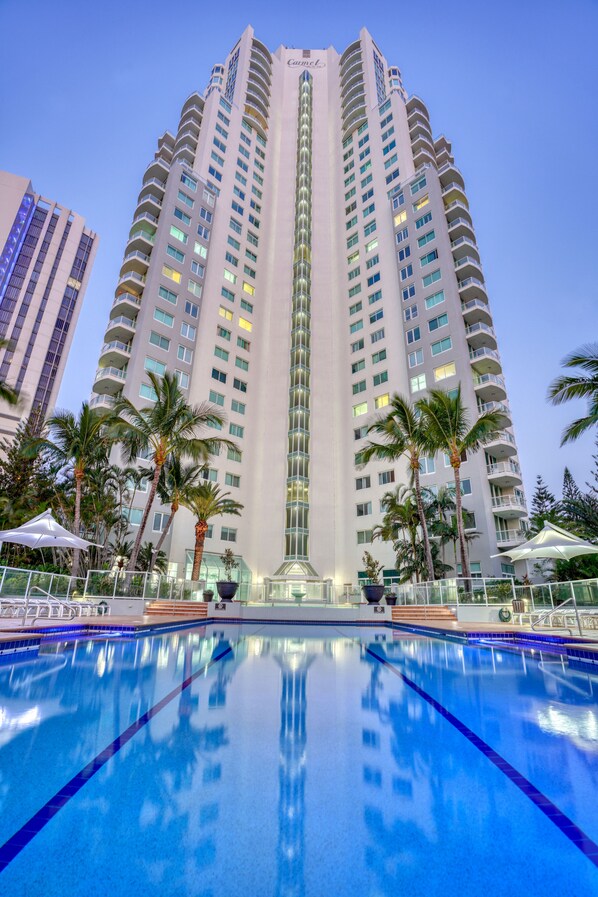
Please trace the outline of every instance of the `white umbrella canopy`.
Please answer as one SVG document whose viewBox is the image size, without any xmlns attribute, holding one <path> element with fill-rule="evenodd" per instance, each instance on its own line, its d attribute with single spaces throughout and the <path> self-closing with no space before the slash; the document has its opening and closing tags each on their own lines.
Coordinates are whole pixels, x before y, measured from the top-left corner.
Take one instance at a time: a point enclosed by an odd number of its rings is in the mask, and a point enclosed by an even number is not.
<svg viewBox="0 0 598 897">
<path fill-rule="evenodd" d="M 546 522 L 542 530 L 530 540 L 511 550 L 503 552 L 495 557 L 508 555 L 513 562 L 521 560 L 541 558 L 565 560 L 569 560 L 574 557 L 589 554 L 598 554 L 598 547 L 563 529 L 553 524 Z"/>
<path fill-rule="evenodd" d="M 12 530 L 0 531 L 0 543 L 5 541 L 24 545 L 36 549 L 40 549 L 48 547 L 59 547 L 76 548 L 84 550 L 88 550 L 90 546 L 95 544 L 74 535 L 64 528 L 54 518 L 50 509 L 42 513 L 21 526 Z"/>
</svg>

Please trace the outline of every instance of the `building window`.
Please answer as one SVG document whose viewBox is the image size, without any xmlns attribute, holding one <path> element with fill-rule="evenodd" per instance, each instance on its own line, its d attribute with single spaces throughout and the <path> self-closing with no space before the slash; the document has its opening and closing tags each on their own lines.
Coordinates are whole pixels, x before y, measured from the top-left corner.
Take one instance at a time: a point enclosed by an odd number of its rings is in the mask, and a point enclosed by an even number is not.
<svg viewBox="0 0 598 897">
<path fill-rule="evenodd" d="M 170 257 L 174 258 L 177 262 L 183 263 L 185 258 L 185 254 L 181 251 L 169 244 L 168 243 L 166 252 Z"/>
<path fill-rule="evenodd" d="M 229 434 L 238 438 L 243 438 L 244 432 L 244 427 L 238 424 L 230 423 L 229 426 Z"/>
<path fill-rule="evenodd" d="M 166 367 L 165 363 L 156 360 L 150 357 L 146 356 L 144 362 L 144 369 L 149 372 L 155 373 L 159 376 L 164 376 L 166 371 Z"/>
<path fill-rule="evenodd" d="M 415 220 L 415 225 L 416 229 L 420 229 L 430 222 L 432 219 L 432 214 L 433 213 L 429 212 Z"/>
<path fill-rule="evenodd" d="M 410 389 L 411 393 L 415 393 L 426 389 L 426 377 L 425 373 L 411 378 L 410 381 Z"/>
<path fill-rule="evenodd" d="M 239 327 L 250 332 L 251 332 L 253 326 L 251 322 L 241 317 L 239 319 Z"/>
<path fill-rule="evenodd" d="M 425 276 L 422 280 L 422 283 L 425 289 L 430 286 L 435 282 L 439 281 L 441 278 L 441 273 L 439 268 L 430 274 Z"/>
<path fill-rule="evenodd" d="M 431 230 L 424 235 L 418 239 L 418 248 L 422 248 L 428 243 L 435 239 L 435 231 Z"/>
<path fill-rule="evenodd" d="M 440 340 L 432 343 L 431 348 L 432 356 L 435 356 L 451 349 L 452 345 L 451 337 L 450 336 Z"/>
<path fill-rule="evenodd" d="M 417 341 L 421 338 L 421 332 L 419 326 L 406 331 L 406 340 L 409 345 Z"/>
<path fill-rule="evenodd" d="M 235 366 L 245 371 L 248 371 L 249 367 L 249 362 L 246 360 L 237 356 L 235 360 Z"/>
<path fill-rule="evenodd" d="M 373 312 L 369 314 L 369 323 L 372 324 L 379 320 L 383 318 L 384 312 L 382 308 L 380 308 Z"/>
<path fill-rule="evenodd" d="M 384 471 L 379 473 L 378 476 L 379 485 L 387 485 L 395 482 L 395 473 L 393 469 L 389 471 Z"/>
<path fill-rule="evenodd" d="M 372 502 L 364 502 L 356 504 L 356 513 L 358 517 L 367 516 L 372 513 Z"/>
<path fill-rule="evenodd" d="M 147 399 L 154 402 L 157 401 L 157 395 L 155 391 L 152 386 L 142 383 L 140 387 L 139 393 L 140 397 Z"/>
<path fill-rule="evenodd" d="M 386 349 L 384 349 L 372 354 L 372 364 L 376 364 L 386 359 L 387 357 L 387 353 Z"/>
<path fill-rule="evenodd" d="M 420 258 L 420 266 L 423 267 L 430 263 L 434 261 L 438 258 L 438 250 L 434 249 L 425 255 Z"/>
<path fill-rule="evenodd" d="M 244 415 L 246 407 L 245 404 L 235 399 L 231 400 L 231 411 Z"/>
<path fill-rule="evenodd" d="M 352 413 L 353 417 L 360 416 L 367 413 L 367 402 L 363 402 L 353 406 Z"/>
<path fill-rule="evenodd" d="M 179 370 L 175 370 L 175 376 L 177 380 L 179 386 L 183 389 L 187 389 L 189 385 L 189 374 L 185 372 Z"/>
<path fill-rule="evenodd" d="M 167 277 L 177 283 L 181 283 L 182 277 L 181 273 L 177 271 L 171 267 L 167 265 L 163 265 L 162 270 L 163 276 Z"/>
<path fill-rule="evenodd" d="M 417 317 L 418 315 L 418 308 L 416 304 L 408 307 L 404 309 L 403 316 L 405 321 L 407 322 Z"/>
<path fill-rule="evenodd" d="M 374 375 L 373 380 L 373 387 L 377 387 L 388 381 L 388 371 L 384 371 Z"/>
<path fill-rule="evenodd" d="M 229 527 L 221 527 L 221 540 L 231 542 L 236 542 L 237 538 L 237 530 Z"/>
<path fill-rule="evenodd" d="M 224 395 L 219 393 L 214 390 L 209 390 L 209 401 L 214 404 L 218 405 L 222 407 L 224 404 L 225 399 Z"/>
<path fill-rule="evenodd" d="M 227 330 L 227 329 L 217 325 L 217 336 L 226 340 L 230 342 L 231 336 L 231 331 Z"/>
<path fill-rule="evenodd" d="M 227 472 L 225 475 L 225 485 L 235 487 L 237 488 L 240 487 L 240 476 L 238 475 Z"/>
<path fill-rule="evenodd" d="M 229 351 L 217 345 L 214 349 L 214 355 L 227 362 L 229 358 Z"/>
<path fill-rule="evenodd" d="M 365 339 L 361 338 L 360 339 L 356 341 L 351 344 L 351 350 L 352 354 L 353 354 L 364 349 L 364 340 Z"/>
<path fill-rule="evenodd" d="M 359 301 L 350 306 L 349 311 L 350 316 L 362 310 L 362 303 L 363 302 Z"/>
<path fill-rule="evenodd" d="M 411 264 L 410 264 L 400 269 L 400 277 L 402 281 L 406 280 L 413 275 L 413 268 Z"/>
<path fill-rule="evenodd" d="M 219 315 L 225 319 L 229 321 L 233 321 L 233 312 L 226 308 L 220 305 L 219 310 Z"/>
<path fill-rule="evenodd" d="M 374 402 L 375 409 L 378 410 L 388 405 L 390 401 L 390 397 L 388 393 L 375 397 Z"/>
<path fill-rule="evenodd" d="M 199 306 L 191 301 L 187 300 L 185 303 L 185 313 L 190 315 L 192 318 L 197 318 L 199 314 Z"/>
<path fill-rule="evenodd" d="M 169 514 L 158 512 L 154 512 L 153 519 L 152 532 L 163 532 L 165 528 L 169 518 Z"/>
<path fill-rule="evenodd" d="M 227 374 L 215 368 L 212 368 L 211 377 L 219 382 L 226 383 L 227 379 Z"/>
<path fill-rule="evenodd" d="M 206 480 L 210 482 L 217 482 L 217 470 L 210 468 L 203 468 L 200 472 L 201 477 Z"/>
<path fill-rule="evenodd" d="M 191 341 L 195 341 L 196 337 L 196 327 L 186 322 L 181 322 L 181 336 Z"/>
<path fill-rule="evenodd" d="M 445 301 L 444 291 L 440 290 L 425 299 L 425 303 L 426 309 L 430 309 L 441 303 Z"/>
<path fill-rule="evenodd" d="M 234 378 L 233 383 L 233 387 L 241 392 L 246 393 L 247 391 L 247 382 L 243 381 L 238 378 Z"/>
<path fill-rule="evenodd" d="M 423 349 L 417 349 L 417 350 L 408 354 L 408 364 L 410 368 L 418 366 L 423 363 L 424 359 L 423 354 Z"/>
<path fill-rule="evenodd" d="M 351 370 L 352 374 L 356 374 L 357 373 L 365 368 L 365 361 L 366 360 L 362 359 L 351 365 Z"/>
<path fill-rule="evenodd" d="M 420 211 L 423 208 L 429 203 L 429 197 L 426 195 L 419 200 L 413 204 L 413 211 L 416 212 Z"/>
<path fill-rule="evenodd" d="M 237 346 L 242 349 L 246 351 L 250 351 L 250 347 L 251 343 L 247 340 L 240 336 L 237 336 Z"/>
<path fill-rule="evenodd" d="M 184 244 L 187 244 L 188 240 L 188 235 L 177 227 L 171 224 L 170 231 L 170 235 Z"/>
<path fill-rule="evenodd" d="M 191 279 L 189 279 L 188 284 L 188 290 L 198 298 L 201 298 L 203 287 L 198 283 Z"/>
<path fill-rule="evenodd" d="M 373 536 L 372 530 L 365 530 L 363 531 L 357 531 L 357 544 L 371 544 Z"/>
<path fill-rule="evenodd" d="M 154 320 L 164 324 L 169 327 L 173 327 L 174 321 L 174 317 L 161 309 L 156 307 L 154 310 Z"/>
<path fill-rule="evenodd" d="M 371 342 L 374 343 L 384 338 L 385 334 L 384 328 L 380 328 L 379 330 L 373 332 L 370 336 Z"/>
<path fill-rule="evenodd" d="M 253 312 L 254 307 L 253 304 L 244 299 L 241 299 L 240 305 L 242 309 L 250 313 L 254 313 Z"/>
<path fill-rule="evenodd" d="M 366 381 L 362 380 L 352 385 L 352 391 L 354 395 L 366 391 Z"/>
<path fill-rule="evenodd" d="M 371 479 L 369 475 L 367 476 L 363 476 L 355 479 L 355 488 L 358 490 L 369 488 L 371 485 Z"/>
<path fill-rule="evenodd" d="M 178 304 L 177 303 L 177 294 L 161 286 L 159 289 L 159 297 L 169 302 L 174 305 Z"/>
<path fill-rule="evenodd" d="M 173 213 L 176 218 L 180 220 L 186 225 L 190 225 L 191 221 L 191 217 L 178 208 L 175 208 Z"/>
<path fill-rule="evenodd" d="M 404 261 L 405 259 L 409 257 L 411 253 L 409 245 L 401 249 L 398 254 L 398 258 L 400 262 Z M 401 233 L 405 233 L 406 229 Z"/>
<path fill-rule="evenodd" d="M 420 460 L 419 470 L 422 475 L 427 475 L 435 473 L 435 461 L 434 457 L 422 457 Z"/>
<path fill-rule="evenodd" d="M 355 440 L 364 439 L 368 432 L 368 425 L 364 425 L 354 429 L 354 436 Z"/>
<path fill-rule="evenodd" d="M 443 314 L 429 320 L 428 325 L 430 332 L 433 332 L 443 327 L 448 325 L 449 321 L 447 312 Z"/>
<path fill-rule="evenodd" d="M 153 345 L 158 347 L 166 351 L 168 351 L 170 347 L 170 339 L 169 339 L 154 331 L 150 331 L 149 342 Z"/>
<path fill-rule="evenodd" d="M 455 375 L 456 373 L 456 366 L 454 362 L 452 362 L 447 364 L 440 367 L 434 369 L 434 378 L 436 382 L 441 381 Z"/>
<path fill-rule="evenodd" d="M 361 319 L 357 321 L 350 324 L 350 333 L 354 333 L 362 329 L 363 329 L 363 319 Z"/>
</svg>

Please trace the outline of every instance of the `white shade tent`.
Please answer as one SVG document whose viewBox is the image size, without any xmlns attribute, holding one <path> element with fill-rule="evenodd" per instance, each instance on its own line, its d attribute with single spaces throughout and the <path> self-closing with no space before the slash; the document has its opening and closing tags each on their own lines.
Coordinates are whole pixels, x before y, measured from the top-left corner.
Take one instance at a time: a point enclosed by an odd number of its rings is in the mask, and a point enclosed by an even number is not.
<svg viewBox="0 0 598 897">
<path fill-rule="evenodd" d="M 533 538 L 513 549 L 501 553 L 494 557 L 501 557 L 508 556 L 514 562 L 522 560 L 531 560 L 541 558 L 563 560 L 569 560 L 574 557 L 590 554 L 598 554 L 598 547 L 583 539 L 553 524 L 545 522 L 542 530 Z"/>
<path fill-rule="evenodd" d="M 17 528 L 0 532 L 0 543 L 9 542 L 23 545 L 36 549 L 59 547 L 87 550 L 94 544 L 71 533 L 62 527 L 55 519 L 49 509 Z"/>
</svg>

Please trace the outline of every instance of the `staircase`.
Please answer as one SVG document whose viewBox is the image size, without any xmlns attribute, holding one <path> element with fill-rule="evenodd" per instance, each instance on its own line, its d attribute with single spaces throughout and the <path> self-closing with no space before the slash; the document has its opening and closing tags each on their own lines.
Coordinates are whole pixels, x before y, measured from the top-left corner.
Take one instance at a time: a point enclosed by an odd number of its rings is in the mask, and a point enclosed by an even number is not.
<svg viewBox="0 0 598 897">
<path fill-rule="evenodd" d="M 434 624 L 453 623 L 457 622 L 457 618 L 453 611 L 448 607 L 443 605 L 401 605 L 392 607 L 392 622 L 397 623 L 429 623 Z"/>
<path fill-rule="evenodd" d="M 204 602 L 190 601 L 153 601 L 145 610 L 145 615 L 159 615 L 195 619 L 205 619 L 208 614 L 208 604 Z"/>
</svg>

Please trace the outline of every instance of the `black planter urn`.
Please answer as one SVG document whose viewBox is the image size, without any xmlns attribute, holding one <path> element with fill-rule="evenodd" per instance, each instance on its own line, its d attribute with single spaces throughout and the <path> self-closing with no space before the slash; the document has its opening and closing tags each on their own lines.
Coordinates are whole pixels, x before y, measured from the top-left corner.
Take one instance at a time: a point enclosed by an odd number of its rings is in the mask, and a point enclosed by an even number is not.
<svg viewBox="0 0 598 897">
<path fill-rule="evenodd" d="M 378 604 L 382 598 L 384 593 L 384 585 L 365 585 L 361 587 L 368 604 Z"/>
<path fill-rule="evenodd" d="M 219 597 L 223 601 L 232 601 L 235 595 L 239 585 L 237 582 L 227 581 L 218 581 L 216 585 Z"/>
<path fill-rule="evenodd" d="M 396 604 L 397 599 L 396 595 L 388 593 L 385 596 L 386 604 L 389 606 L 395 606 Z"/>
</svg>

